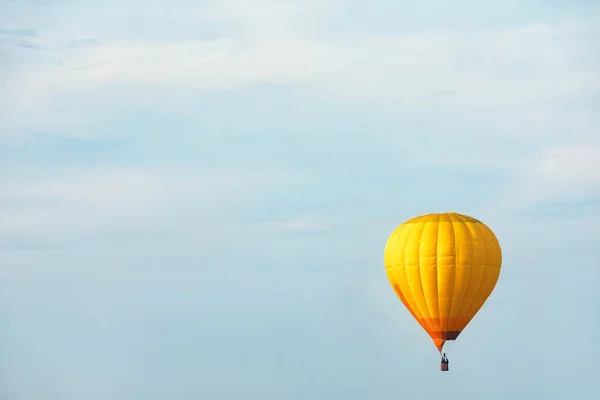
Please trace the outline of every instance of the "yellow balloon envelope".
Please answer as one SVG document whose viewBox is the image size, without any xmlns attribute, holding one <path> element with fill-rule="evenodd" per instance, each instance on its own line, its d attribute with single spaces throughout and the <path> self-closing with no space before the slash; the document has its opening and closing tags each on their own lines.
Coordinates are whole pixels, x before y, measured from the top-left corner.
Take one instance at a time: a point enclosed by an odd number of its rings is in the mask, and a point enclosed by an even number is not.
<svg viewBox="0 0 600 400">
<path fill-rule="evenodd" d="M 384 252 L 384 263 L 389 281 L 403 304 L 430 336 L 441 353 L 445 341 L 455 340 L 483 305 L 493 290 L 499 277 L 502 261 L 502 252 L 498 241 L 491 229 L 481 222 L 471 217 L 452 212 L 423 215 L 408 220 L 395 229 L 388 239 Z"/>
</svg>

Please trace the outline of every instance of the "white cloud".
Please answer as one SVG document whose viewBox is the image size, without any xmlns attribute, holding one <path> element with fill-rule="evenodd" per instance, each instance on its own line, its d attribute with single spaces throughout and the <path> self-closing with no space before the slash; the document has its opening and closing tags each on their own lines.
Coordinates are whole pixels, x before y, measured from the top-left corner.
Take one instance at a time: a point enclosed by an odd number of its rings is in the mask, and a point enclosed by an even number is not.
<svg viewBox="0 0 600 400">
<path fill-rule="evenodd" d="M 0 192 L 2 203 L 0 210 L 0 233 L 5 239 L 21 237 L 53 241 L 84 236 L 102 236 L 108 233 L 133 232 L 137 234 L 171 232 L 194 232 L 215 225 L 215 221 L 225 216 L 228 211 L 241 209 L 247 202 L 271 189 L 274 185 L 294 178 L 282 173 L 266 171 L 222 171 L 202 172 L 179 167 L 173 168 L 85 170 L 59 173 L 53 172 L 52 176 L 37 174 L 32 179 L 4 180 Z"/>
<path fill-rule="evenodd" d="M 578 130 L 588 129 L 595 122 L 594 115 L 585 115 L 560 108 L 561 104 L 579 96 L 598 92 L 600 88 L 600 71 L 583 60 L 593 54 L 591 35 L 575 31 L 570 26 L 533 24 L 527 27 L 477 35 L 460 35 L 449 32 L 442 32 L 417 35 L 357 38 L 351 42 L 329 48 L 326 59 L 315 70 L 320 79 L 316 82 L 332 96 L 352 97 L 359 100 L 382 101 L 402 106 L 418 106 L 442 110 L 446 113 L 457 115 L 467 120 L 481 122 L 498 130 L 516 131 L 522 134 L 532 134 L 571 126 Z"/>
<path fill-rule="evenodd" d="M 64 65 L 82 70 L 73 71 L 57 65 L 47 67 L 47 76 L 42 76 L 35 82 L 38 87 L 42 82 L 65 89 L 106 83 L 171 85 L 198 90 L 226 89 L 242 85 L 262 82 L 281 83 L 303 82 L 336 95 L 396 100 L 406 104 L 447 103 L 480 107 L 509 106 L 527 106 L 533 102 L 548 101 L 581 92 L 600 88 L 600 74 L 594 69 L 585 70 L 577 65 L 578 48 L 570 46 L 580 38 L 559 26 L 553 27 L 536 24 L 527 27 L 478 36 L 464 36 L 447 32 L 409 35 L 312 39 L 283 34 L 255 37 L 241 32 L 237 36 L 219 39 L 164 43 L 154 42 L 114 42 L 73 51 L 64 51 L 59 57 Z"/>
<path fill-rule="evenodd" d="M 292 82 L 309 75 L 321 50 L 318 45 L 290 38 L 273 38 L 267 41 L 249 42 L 229 38 L 183 43 L 162 44 L 158 43 L 118 43 L 87 50 L 86 54 L 73 59 L 69 64 L 75 66 L 96 65 L 73 74 L 69 71 L 57 71 L 56 79 L 82 85 L 109 83 L 130 84 L 166 84 L 175 85 L 182 89 L 190 86 L 197 90 L 227 89 L 253 83 L 270 82 Z"/>
<path fill-rule="evenodd" d="M 325 23 L 327 18 L 333 16 L 340 7 L 339 1 L 333 0 L 305 0 L 301 1 L 293 0 L 217 0 L 208 2 L 207 6 L 198 10 L 196 15 L 201 19 L 208 20 L 214 20 L 228 24 L 231 24 L 248 36 L 265 36 L 270 37 L 284 35 L 310 34 L 316 27 Z"/>
<path fill-rule="evenodd" d="M 575 144 L 577 145 L 558 146 L 550 148 L 544 151 L 536 168 L 536 173 L 543 181 L 554 184 L 563 185 L 600 185 L 600 146 Z"/>
<path fill-rule="evenodd" d="M 138 100 L 163 99 L 170 94 L 233 89 L 260 83 L 292 84 L 321 96 L 362 101 L 378 101 L 399 106 L 434 108 L 501 129 L 526 133 L 563 129 L 574 125 L 578 131 L 589 132 L 597 121 L 592 113 L 560 108 L 561 102 L 600 91 L 600 75 L 594 55 L 593 27 L 573 24 L 545 25 L 537 22 L 521 28 L 493 32 L 461 34 L 449 32 L 379 36 L 339 35 L 330 27 L 325 31 L 326 22 L 333 24 L 338 2 L 253 0 L 210 1 L 206 7 L 173 10 L 201 23 L 210 21 L 229 27 L 220 38 L 164 41 L 102 39 L 103 45 L 50 51 L 38 60 L 8 71 L 5 75 L 1 131 L 13 132 L 44 127 L 57 130 L 71 121 L 79 127 L 96 118 L 98 110 L 91 113 L 51 108 L 57 97 L 67 94 L 105 96 L 114 104 L 131 105 L 131 98 L 121 102 L 111 93 L 111 87 L 139 94 Z M 28 116 L 33 112 L 45 115 L 32 121 Z M 63 39 L 69 43 L 77 38 Z"/>
<path fill-rule="evenodd" d="M 546 215 L 550 216 L 580 219 L 582 221 L 568 222 L 574 226 L 581 223 L 587 226 L 600 218 L 599 209 L 596 204 L 600 191 L 600 146 L 592 144 L 574 144 L 542 148 L 536 156 L 513 170 L 513 176 L 491 196 L 489 201 L 480 207 L 477 212 L 497 219 L 499 223 L 506 223 L 505 218 L 513 218 L 516 214 Z"/>
</svg>

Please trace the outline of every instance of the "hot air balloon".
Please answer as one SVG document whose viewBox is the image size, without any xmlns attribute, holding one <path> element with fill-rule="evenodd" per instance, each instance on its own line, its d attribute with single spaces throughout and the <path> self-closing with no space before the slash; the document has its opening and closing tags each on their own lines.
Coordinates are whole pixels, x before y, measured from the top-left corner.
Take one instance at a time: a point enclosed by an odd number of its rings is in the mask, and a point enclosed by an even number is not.
<svg viewBox="0 0 600 400">
<path fill-rule="evenodd" d="M 502 252 L 497 238 L 490 228 L 477 219 L 457 213 L 450 212 L 422 215 L 411 219 L 398 226 L 389 237 L 384 250 L 384 263 L 389 281 L 397 295 L 411 314 L 430 336 L 441 355 L 445 343 L 456 339 L 481 308 L 493 290 L 499 277 L 502 261 Z M 448 361 L 444 352 L 442 356 L 441 371 L 448 371 Z"/>
</svg>

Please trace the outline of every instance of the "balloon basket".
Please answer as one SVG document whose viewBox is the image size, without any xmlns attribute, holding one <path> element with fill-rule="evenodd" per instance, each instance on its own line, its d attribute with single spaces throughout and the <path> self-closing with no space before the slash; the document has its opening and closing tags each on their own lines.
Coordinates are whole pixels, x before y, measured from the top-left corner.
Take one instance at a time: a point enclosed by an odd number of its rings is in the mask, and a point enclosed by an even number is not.
<svg viewBox="0 0 600 400">
<path fill-rule="evenodd" d="M 448 363 L 446 363 L 442 362 L 440 365 L 440 370 L 443 371 L 447 371 L 449 370 L 448 365 Z"/>
</svg>

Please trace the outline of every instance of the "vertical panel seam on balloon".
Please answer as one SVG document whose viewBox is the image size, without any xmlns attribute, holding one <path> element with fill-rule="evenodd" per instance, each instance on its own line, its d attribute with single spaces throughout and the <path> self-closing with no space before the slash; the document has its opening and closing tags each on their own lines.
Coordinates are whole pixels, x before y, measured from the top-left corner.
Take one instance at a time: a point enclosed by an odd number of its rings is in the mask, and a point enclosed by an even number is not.
<svg viewBox="0 0 600 400">
<path fill-rule="evenodd" d="M 484 228 L 482 223 L 473 225 L 479 230 L 480 236 L 484 237 L 485 258 L 483 274 L 476 291 L 473 300 L 470 305 L 467 315 L 470 315 L 474 305 L 476 305 L 482 288 L 485 280 L 486 275 L 488 266 L 488 250 L 487 252 L 488 247 L 487 245 L 488 243 L 485 237 L 485 235 L 482 231 Z"/>
<path fill-rule="evenodd" d="M 418 315 L 415 313 L 417 312 L 421 313 L 417 302 L 412 292 L 407 275 L 406 268 L 406 245 L 408 241 L 410 232 L 414 226 L 414 221 L 410 229 L 405 230 L 404 240 L 402 244 L 402 248 L 404 252 L 404 258 L 402 262 L 401 269 L 403 271 L 405 280 L 409 290 L 411 292 L 410 296 L 415 304 L 417 308 L 413 309 L 406 295 L 404 295 L 398 282 L 393 285 L 396 290 L 397 288 L 397 294 L 400 299 L 403 303 L 402 297 L 407 300 L 405 306 L 409 312 L 426 331 L 427 329 L 419 319 Z M 392 235 L 394 241 L 399 241 L 398 235 L 399 237 L 398 228 L 396 229 Z"/>
<path fill-rule="evenodd" d="M 453 228 L 455 244 L 455 267 L 453 284 L 452 289 L 452 301 L 449 315 L 454 315 L 454 319 L 455 325 L 457 325 L 460 317 L 460 313 L 464 299 L 464 295 L 462 298 L 458 298 L 455 294 L 456 286 L 456 274 L 458 273 L 457 266 L 458 254 L 458 250 L 460 247 L 458 244 L 456 232 L 457 226 L 461 226 L 463 228 L 468 232 L 466 225 L 460 218 L 456 216 L 457 220 L 453 222 Z"/>
<path fill-rule="evenodd" d="M 440 280 L 440 276 L 439 253 L 438 252 L 440 240 L 440 225 L 442 221 L 442 215 L 438 214 L 437 228 L 436 237 L 436 257 L 435 261 L 436 275 L 436 288 L 438 311 L 438 322 L 440 329 L 440 331 L 444 331 L 442 319 L 441 307 L 440 300 L 440 286 L 439 284 Z"/>
<path fill-rule="evenodd" d="M 469 242 L 471 255 L 469 265 L 470 265 L 469 272 L 469 278 L 467 279 L 467 283 L 464 295 L 463 296 L 458 315 L 457 318 L 468 318 L 468 316 L 465 316 L 463 312 L 464 304 L 467 297 L 466 295 L 471 284 L 473 267 L 474 253 L 473 238 L 469 228 L 466 221 L 461 217 L 459 217 L 460 220 L 467 232 L 469 232 Z"/>
<path fill-rule="evenodd" d="M 498 243 L 496 238 L 492 230 L 488 227 L 482 224 L 481 230 L 486 233 L 482 235 L 486 237 L 485 245 L 486 249 L 486 261 L 483 279 L 484 281 L 489 268 L 488 267 L 492 268 L 494 267 L 489 265 L 490 263 L 487 257 L 491 256 L 491 252 L 488 250 L 490 245 L 499 248 L 499 244 L 497 247 L 494 243 Z M 498 275 L 489 290 L 488 296 L 491 294 L 496 284 L 499 277 L 499 271 Z M 486 296 L 479 309 L 481 309 L 487 301 L 488 297 Z M 482 284 L 478 290 L 476 299 L 480 295 L 479 291 L 483 288 Z M 494 240 L 486 240 L 489 238 Z M 500 271 L 500 267 L 497 269 Z"/>
<path fill-rule="evenodd" d="M 472 305 L 475 300 L 475 296 L 466 296 L 466 292 L 468 292 L 470 287 L 475 283 L 472 281 L 473 277 L 474 259 L 475 253 L 473 243 L 477 241 L 474 240 L 474 236 L 467 222 L 470 222 L 468 219 L 465 223 L 465 226 L 469 232 L 470 243 L 472 251 L 471 252 L 471 260 L 469 278 L 465 295 L 463 298 L 463 302 L 461 305 L 461 312 L 460 314 L 470 321 L 471 318 L 468 313 Z M 473 229 L 477 231 L 477 228 L 475 227 L 476 223 L 471 222 Z"/>
<path fill-rule="evenodd" d="M 420 306 L 413 293 L 413 289 L 410 284 L 410 280 L 408 278 L 406 268 L 407 265 L 406 260 L 406 245 L 408 242 L 411 234 L 413 230 L 416 225 L 423 217 L 421 217 L 414 221 L 405 238 L 404 247 L 404 258 L 403 262 L 404 266 L 404 271 L 407 283 L 412 295 L 415 299 L 415 303 L 420 314 L 422 319 L 427 322 L 425 323 L 431 332 L 431 327 L 428 322 L 428 319 L 424 318 L 429 315 L 424 315 L 423 311 Z"/>
<path fill-rule="evenodd" d="M 421 250 L 423 242 L 423 238 L 427 225 L 430 221 L 427 220 L 431 218 L 431 214 L 423 223 L 423 228 L 419 236 L 419 262 L 418 266 L 421 285 L 421 289 L 425 302 L 428 312 L 428 318 L 432 325 L 432 332 L 436 330 L 436 323 L 432 317 L 433 314 L 432 309 L 432 303 L 428 299 L 428 295 L 426 297 L 423 282 L 423 278 L 421 262 L 421 255 L 422 251 Z M 437 267 L 436 269 L 436 292 L 437 290 Z M 437 256 L 436 258 L 436 264 L 437 262 Z M 439 314 L 439 308 L 438 311 Z"/>
<path fill-rule="evenodd" d="M 456 234 L 454 228 L 455 228 L 454 223 L 451 218 L 452 231 L 454 246 L 454 264 L 453 266 L 454 270 L 452 274 L 452 281 L 451 288 L 449 292 L 451 297 L 449 303 L 447 311 L 446 331 L 450 330 L 449 329 L 450 321 L 450 317 L 452 309 L 452 305 L 454 300 L 454 289 L 456 274 L 457 262 L 458 258 L 457 253 Z"/>
</svg>

